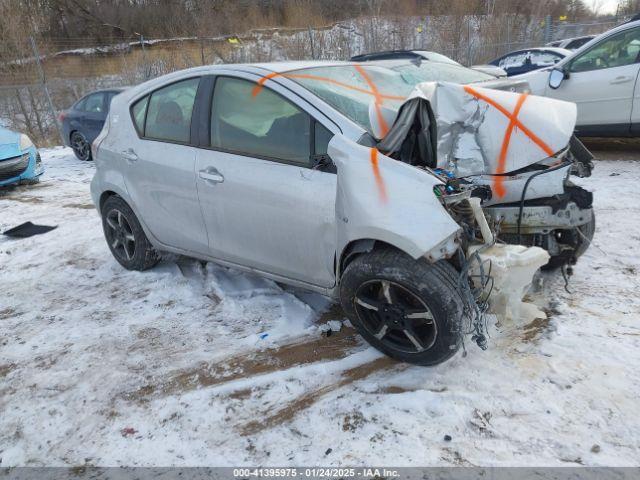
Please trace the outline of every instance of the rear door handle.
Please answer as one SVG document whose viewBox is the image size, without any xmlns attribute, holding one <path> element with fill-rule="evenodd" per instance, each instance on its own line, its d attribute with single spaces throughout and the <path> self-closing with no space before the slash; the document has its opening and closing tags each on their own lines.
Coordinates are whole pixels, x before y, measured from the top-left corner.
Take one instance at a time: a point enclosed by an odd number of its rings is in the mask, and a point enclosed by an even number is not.
<svg viewBox="0 0 640 480">
<path fill-rule="evenodd" d="M 220 183 L 224 182 L 224 177 L 218 170 L 213 167 L 209 167 L 206 169 L 199 171 L 199 177 L 203 179 L 205 182 L 213 184 Z"/>
<path fill-rule="evenodd" d="M 633 77 L 629 76 L 619 76 L 610 81 L 610 84 L 620 84 L 629 82 L 633 80 Z"/>
<path fill-rule="evenodd" d="M 138 160 L 139 158 L 133 149 L 130 148 L 126 150 L 121 152 L 122 157 L 126 159 L 128 162 L 132 163 Z"/>
</svg>

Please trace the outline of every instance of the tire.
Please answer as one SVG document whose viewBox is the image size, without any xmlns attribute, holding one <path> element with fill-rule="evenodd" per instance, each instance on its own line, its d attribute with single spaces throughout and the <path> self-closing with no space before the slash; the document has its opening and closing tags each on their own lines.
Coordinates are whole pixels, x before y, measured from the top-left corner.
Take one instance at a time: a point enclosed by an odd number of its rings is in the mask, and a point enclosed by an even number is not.
<svg viewBox="0 0 640 480">
<path fill-rule="evenodd" d="M 462 344 L 463 299 L 457 286 L 459 273 L 448 263 L 442 260 L 432 264 L 423 259 L 415 260 L 399 250 L 384 248 L 360 255 L 347 266 L 342 275 L 340 286 L 340 300 L 345 313 L 358 331 L 372 346 L 391 357 L 404 362 L 427 366 L 442 363 L 454 355 Z"/>
<path fill-rule="evenodd" d="M 88 161 L 92 160 L 91 148 L 90 144 L 82 133 L 78 131 L 74 131 L 70 137 L 70 144 L 76 157 L 77 158 L 82 161 Z"/>
<path fill-rule="evenodd" d="M 143 271 L 151 268 L 159 262 L 160 256 L 150 243 L 134 213 L 127 203 L 121 197 L 113 195 L 104 202 L 101 211 L 103 229 L 108 246 L 116 260 L 126 269 L 131 270 Z"/>
</svg>

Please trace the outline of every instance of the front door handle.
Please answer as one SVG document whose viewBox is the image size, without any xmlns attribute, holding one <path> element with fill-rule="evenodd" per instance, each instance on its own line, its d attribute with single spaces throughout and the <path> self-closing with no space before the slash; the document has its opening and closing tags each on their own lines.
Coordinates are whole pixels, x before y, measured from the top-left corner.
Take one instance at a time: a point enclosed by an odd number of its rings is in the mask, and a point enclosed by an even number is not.
<svg viewBox="0 0 640 480">
<path fill-rule="evenodd" d="M 122 157 L 128 161 L 128 162 L 132 163 L 138 160 L 139 158 L 135 152 L 132 148 L 130 148 L 126 150 L 121 152 Z"/>
<path fill-rule="evenodd" d="M 629 82 L 633 80 L 633 77 L 629 76 L 619 76 L 610 81 L 610 84 L 620 84 Z"/>
<path fill-rule="evenodd" d="M 212 167 L 208 167 L 207 169 L 201 170 L 199 172 L 199 177 L 209 183 L 215 184 L 216 183 L 222 183 L 224 180 L 224 176 L 216 169 Z"/>
</svg>

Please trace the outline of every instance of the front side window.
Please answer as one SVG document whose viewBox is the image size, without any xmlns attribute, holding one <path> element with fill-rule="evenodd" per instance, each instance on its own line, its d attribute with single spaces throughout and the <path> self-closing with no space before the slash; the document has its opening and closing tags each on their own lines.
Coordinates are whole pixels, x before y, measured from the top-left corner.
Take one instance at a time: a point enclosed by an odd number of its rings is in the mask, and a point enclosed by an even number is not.
<svg viewBox="0 0 640 480">
<path fill-rule="evenodd" d="M 199 82 L 199 78 L 193 78 L 175 83 L 155 91 L 151 95 L 147 109 L 144 136 L 153 139 L 187 143 L 190 139 L 191 118 Z M 134 110 L 134 119 L 136 114 Z"/>
<path fill-rule="evenodd" d="M 251 156 L 272 158 L 298 164 L 308 165 L 310 157 L 310 133 L 311 119 L 308 114 L 286 99 L 268 88 L 259 86 L 255 82 L 229 77 L 219 77 L 215 83 L 212 107 L 211 130 L 211 146 L 222 150 Z"/>
<path fill-rule="evenodd" d="M 570 72 L 581 72 L 629 65 L 637 62 L 640 51 L 640 28 L 636 28 L 618 34 L 601 42 L 582 54 L 572 61 L 570 68 Z"/>
<path fill-rule="evenodd" d="M 82 110 L 89 113 L 100 113 L 104 111 L 104 93 L 96 93 L 88 96 L 82 105 Z"/>
</svg>

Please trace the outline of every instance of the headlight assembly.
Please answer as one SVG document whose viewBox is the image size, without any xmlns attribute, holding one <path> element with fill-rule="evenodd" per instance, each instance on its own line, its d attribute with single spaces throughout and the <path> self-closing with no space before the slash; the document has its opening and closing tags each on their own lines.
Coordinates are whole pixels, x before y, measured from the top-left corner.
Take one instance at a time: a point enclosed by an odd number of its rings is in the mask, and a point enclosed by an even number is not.
<svg viewBox="0 0 640 480">
<path fill-rule="evenodd" d="M 30 138 L 25 134 L 21 134 L 20 137 L 20 142 L 19 146 L 21 150 L 25 150 L 33 146 L 35 146 L 34 145 Z"/>
</svg>

